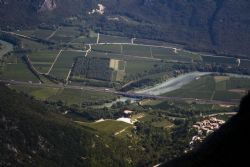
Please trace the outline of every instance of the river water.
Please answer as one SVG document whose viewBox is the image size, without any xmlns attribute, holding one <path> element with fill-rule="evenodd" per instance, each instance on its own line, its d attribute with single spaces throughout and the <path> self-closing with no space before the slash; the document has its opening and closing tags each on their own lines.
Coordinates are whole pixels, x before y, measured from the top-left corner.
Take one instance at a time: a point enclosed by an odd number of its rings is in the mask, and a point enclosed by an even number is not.
<svg viewBox="0 0 250 167">
<path fill-rule="evenodd" d="M 162 83 L 156 85 L 150 88 L 148 88 L 141 90 L 135 92 L 141 94 L 155 95 L 159 95 L 163 94 L 179 89 L 183 86 L 199 78 L 199 77 L 211 74 L 212 73 L 206 72 L 192 72 L 190 73 L 184 74 L 174 78 L 171 78 Z"/>
<path fill-rule="evenodd" d="M 157 95 L 155 96 L 160 95 L 179 89 L 185 85 L 186 85 L 197 79 L 198 79 L 203 76 L 214 74 L 221 75 L 225 75 L 238 78 L 249 78 L 250 80 L 250 76 L 248 75 L 244 75 L 234 74 L 228 73 L 222 74 L 211 72 L 190 72 L 192 73 L 188 73 L 181 75 L 180 75 L 174 78 L 171 78 L 163 82 L 152 87 L 139 90 L 134 92 L 140 94 Z M 110 103 L 103 104 L 103 105 L 97 107 L 110 107 L 114 104 L 118 102 L 124 102 L 128 100 L 130 100 L 132 103 L 137 101 L 138 99 L 131 98 L 127 97 L 122 97 Z"/>
</svg>

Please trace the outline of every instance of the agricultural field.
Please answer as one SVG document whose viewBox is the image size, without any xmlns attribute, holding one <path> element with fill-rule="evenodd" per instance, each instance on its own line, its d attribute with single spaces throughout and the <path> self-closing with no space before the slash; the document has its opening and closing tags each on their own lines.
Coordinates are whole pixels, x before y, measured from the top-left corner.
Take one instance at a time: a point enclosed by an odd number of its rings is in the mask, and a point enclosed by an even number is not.
<svg viewBox="0 0 250 167">
<path fill-rule="evenodd" d="M 98 84 L 110 87 L 115 84 L 116 88 L 131 81 L 138 81 L 138 89 L 145 85 L 150 86 L 158 83 L 167 78 L 177 74 L 180 70 L 191 70 L 198 69 L 197 64 L 205 64 L 212 65 L 216 63 L 229 65 L 229 67 L 236 64 L 236 58 L 216 57 L 210 57 L 200 53 L 196 53 L 189 51 L 172 48 L 168 48 L 169 46 L 174 47 L 178 47 L 178 45 L 170 44 L 160 41 L 137 39 L 134 40 L 135 45 L 133 45 L 131 39 L 124 37 L 100 34 L 99 35 L 95 32 L 91 31 L 85 37 L 78 27 L 74 26 L 62 26 L 54 30 L 38 29 L 17 31 L 18 33 L 39 38 L 48 39 L 55 42 L 55 45 L 48 45 L 26 39 L 21 39 L 22 47 L 31 51 L 27 53 L 32 64 L 36 70 L 42 73 L 50 73 L 48 78 L 43 78 L 47 83 L 50 76 L 55 77 L 59 82 L 68 79 L 72 79 L 72 82 L 66 82 L 69 84 L 78 82 L 83 85 L 90 85 L 94 82 L 87 81 L 83 76 L 75 75 L 72 78 L 68 77 L 75 61 L 75 58 L 85 56 L 84 50 L 88 50 L 90 46 L 86 43 L 92 43 L 90 52 L 86 55 L 89 57 L 114 59 L 126 61 L 125 73 L 119 76 L 125 76 L 123 80 L 118 80 L 121 82 L 109 82 Z M 207 76 L 195 81 L 191 84 L 187 85 L 176 91 L 168 93 L 167 95 L 182 97 L 189 97 L 205 99 L 213 99 L 217 100 L 226 99 L 226 100 L 239 99 L 245 92 L 239 87 L 243 86 L 247 90 L 249 85 L 240 85 L 242 82 L 235 81 L 231 78 L 227 80 L 220 81 L 212 76 Z M 26 64 L 10 56 L 1 67 L 1 78 L 10 80 L 31 81 L 35 82 L 38 79 L 31 73 Z M 97 72 L 100 76 L 100 72 L 93 67 L 91 75 L 86 78 L 96 80 L 97 82 L 102 80 L 96 76 Z M 241 67 L 250 68 L 250 61 L 241 60 Z M 76 100 L 78 105 L 78 99 L 64 99 L 67 103 L 72 104 L 72 101 Z M 108 73 L 109 68 L 105 68 L 104 72 Z M 137 89 L 137 86 L 132 85 L 132 89 Z M 237 86 L 229 86 L 237 83 Z M 99 41 L 100 45 L 97 44 L 97 38 Z M 67 94 L 70 92 L 61 91 Z M 107 44 L 109 43 L 119 43 L 117 44 Z M 64 51 L 59 52 L 60 48 Z M 97 84 L 91 85 L 96 87 Z M 242 69 L 241 73 L 245 72 Z M 58 90 L 59 95 L 61 90 Z M 176 71 L 176 74 L 172 74 Z"/>
<path fill-rule="evenodd" d="M 129 61 L 127 62 L 126 71 L 127 75 L 135 75 L 140 73 L 144 73 L 144 72 L 154 68 L 156 65 L 157 64 L 162 64 L 159 62 L 148 61 L 136 60 L 132 60 L 134 61 Z"/>
<path fill-rule="evenodd" d="M 39 29 L 25 30 L 20 30 L 16 31 L 17 34 L 21 34 L 27 36 L 34 37 L 42 39 L 45 39 L 51 35 L 54 31 L 52 30 L 43 29 L 37 28 Z"/>
<path fill-rule="evenodd" d="M 106 121 L 90 123 L 80 122 L 81 125 L 89 127 L 98 131 L 99 132 L 104 133 L 110 135 L 119 135 L 123 133 L 124 133 L 124 131 L 128 129 L 133 127 L 133 125 L 123 122 L 112 120 L 106 120 Z"/>
<path fill-rule="evenodd" d="M 182 48 L 182 45 L 170 43 L 162 41 L 152 40 L 148 39 L 136 38 L 134 41 L 134 43 L 139 44 L 151 45 L 164 46 L 169 46 L 178 48 Z"/>
<path fill-rule="evenodd" d="M 116 59 L 114 58 L 120 59 L 124 59 L 124 57 L 122 55 L 118 54 L 105 52 L 91 51 L 88 55 L 89 57 L 93 57 L 106 58 L 113 58 Z"/>
<path fill-rule="evenodd" d="M 206 63 L 216 63 L 223 64 L 236 65 L 236 59 L 234 58 L 227 57 L 229 58 L 223 57 L 212 57 L 202 56 L 203 61 Z"/>
<path fill-rule="evenodd" d="M 127 45 L 123 45 L 123 52 L 121 52 L 125 55 L 128 55 L 142 57 L 152 57 L 151 47 L 141 46 Z"/>
<path fill-rule="evenodd" d="M 23 48 L 37 51 L 38 50 L 44 50 L 48 49 L 48 45 L 47 45 L 33 41 L 26 39 L 22 38 L 24 39 L 21 39 L 22 45 Z"/>
<path fill-rule="evenodd" d="M 9 87 L 16 90 L 16 91 L 25 93 L 30 95 L 39 100 L 47 100 L 53 102 L 61 101 L 65 103 L 63 104 L 69 105 L 76 104 L 80 106 L 82 102 L 90 103 L 92 102 L 96 102 L 103 103 L 114 100 L 119 97 L 118 96 L 111 94 L 103 92 L 97 92 L 86 90 L 78 90 L 66 88 L 55 88 L 43 86 L 39 87 L 32 86 L 26 85 L 10 85 Z"/>
<path fill-rule="evenodd" d="M 34 34 L 35 30 L 36 29 L 28 29 L 26 30 L 18 30 L 14 33 L 16 33 L 27 36 L 32 36 Z"/>
<path fill-rule="evenodd" d="M 51 73 L 50 71 L 50 75 L 52 75 L 58 78 L 62 79 L 66 79 L 70 70 L 71 69 L 73 64 L 76 57 L 84 56 L 84 53 L 80 52 L 68 51 L 63 51 L 58 58 L 53 67 Z"/>
<path fill-rule="evenodd" d="M 193 54 L 185 51 L 181 51 L 177 50 L 175 53 L 175 50 L 171 48 L 162 48 L 152 47 L 152 54 L 154 58 L 157 58 L 162 59 L 168 61 L 184 62 L 191 63 L 194 61 L 202 61 L 202 60 L 201 56 L 197 54 Z"/>
<path fill-rule="evenodd" d="M 49 50 L 45 51 L 39 51 L 31 52 L 33 53 L 29 54 L 29 58 L 34 67 L 40 72 L 43 73 L 47 73 L 53 62 L 59 52 L 60 51 L 55 50 L 51 51 L 53 50 Z"/>
<path fill-rule="evenodd" d="M 131 41 L 131 39 L 126 37 L 115 36 L 100 34 L 99 43 L 130 43 Z"/>
<path fill-rule="evenodd" d="M 53 30 L 39 29 L 38 29 L 33 33 L 33 37 L 34 36 L 41 39 L 46 39 L 55 31 Z"/>
<path fill-rule="evenodd" d="M 106 44 L 108 45 L 93 45 L 92 48 L 93 51 L 108 53 L 110 53 L 121 54 L 122 50 L 122 47 L 124 46 L 120 45 Z"/>
<path fill-rule="evenodd" d="M 70 89 L 64 88 L 66 89 L 61 89 L 56 93 L 58 94 L 49 97 L 48 100 L 51 101 L 55 101 L 53 102 L 59 101 L 59 100 L 63 102 L 67 105 L 78 104 L 80 107 L 83 102 L 87 103 L 96 102 L 105 103 L 106 101 L 113 100 L 118 96 L 111 94 L 103 92 L 97 92 L 85 90 L 78 90 Z"/>
<path fill-rule="evenodd" d="M 84 44 L 82 43 L 87 44 L 92 43 L 96 43 L 97 39 L 97 37 L 93 37 L 79 36 L 80 37 L 76 38 L 70 42 L 72 43 L 75 44 L 73 43 L 80 44 L 78 43 Z"/>
<path fill-rule="evenodd" d="M 168 93 L 164 95 L 169 96 L 185 97 L 202 99 L 221 100 L 232 100 L 239 99 L 246 94 L 247 90 L 249 90 L 250 88 L 250 79 L 246 78 L 239 78 L 223 76 L 204 76 L 194 81 L 189 84 L 182 87 L 183 88 Z"/>
<path fill-rule="evenodd" d="M 12 89 L 15 89 L 16 91 L 25 93 L 30 95 L 39 100 L 48 100 L 48 98 L 57 94 L 59 90 L 59 88 L 55 88 L 41 87 L 32 87 L 28 86 L 14 85 L 13 85 L 8 86 Z"/>
<path fill-rule="evenodd" d="M 77 37 L 80 36 L 80 32 L 78 27 L 59 27 L 56 32 L 50 39 L 51 40 L 56 42 L 63 43 L 69 42 L 73 40 Z"/>
<path fill-rule="evenodd" d="M 243 67 L 249 69 L 250 67 L 250 60 L 241 60 L 240 68 L 241 67 Z"/>
<path fill-rule="evenodd" d="M 27 65 L 19 58 L 15 58 L 12 56 L 11 55 L 10 59 L 6 59 L 7 63 L 4 64 L 2 68 L 2 74 L 0 74 L 0 78 L 6 80 L 10 80 L 23 81 L 27 82 L 30 81 L 35 82 L 39 82 L 38 78 L 29 70 Z"/>
</svg>

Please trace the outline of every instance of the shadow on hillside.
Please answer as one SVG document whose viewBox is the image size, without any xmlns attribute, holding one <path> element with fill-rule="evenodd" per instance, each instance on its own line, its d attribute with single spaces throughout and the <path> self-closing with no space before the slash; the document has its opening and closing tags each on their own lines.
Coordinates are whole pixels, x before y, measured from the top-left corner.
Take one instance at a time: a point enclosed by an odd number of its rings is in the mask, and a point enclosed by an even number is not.
<svg viewBox="0 0 250 167">
<path fill-rule="evenodd" d="M 215 167 L 219 166 L 222 167 L 227 166 L 231 166 L 234 164 L 238 164 L 235 166 L 240 166 L 239 164 L 248 164 L 249 162 L 249 157 L 248 155 L 250 144 L 250 93 L 249 91 L 248 95 L 243 98 L 240 105 L 240 109 L 238 114 L 232 118 L 217 131 L 205 140 L 205 142 L 196 150 L 181 157 L 168 162 L 161 166 L 170 167 Z"/>
</svg>

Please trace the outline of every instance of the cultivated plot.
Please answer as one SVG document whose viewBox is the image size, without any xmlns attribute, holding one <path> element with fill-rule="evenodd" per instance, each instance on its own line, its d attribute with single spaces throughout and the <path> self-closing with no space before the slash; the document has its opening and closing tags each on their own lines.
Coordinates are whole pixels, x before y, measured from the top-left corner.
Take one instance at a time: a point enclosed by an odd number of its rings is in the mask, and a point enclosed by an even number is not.
<svg viewBox="0 0 250 167">
<path fill-rule="evenodd" d="M 108 53 L 112 53 L 121 54 L 122 52 L 123 47 L 122 45 L 118 45 L 108 44 L 106 45 L 93 45 L 92 48 L 93 51 Z"/>
<path fill-rule="evenodd" d="M 113 120 L 107 120 L 105 121 L 93 123 L 89 123 L 81 122 L 81 125 L 86 126 L 87 126 L 96 130 L 102 133 L 104 133 L 110 135 L 119 135 L 124 132 L 127 128 L 129 128 L 133 127 L 133 125 L 123 122 L 121 122 Z"/>
<path fill-rule="evenodd" d="M 87 90 L 83 90 L 65 89 L 60 89 L 57 93 L 57 94 L 50 97 L 49 98 L 48 100 L 53 101 L 61 101 L 68 105 L 76 104 L 80 106 L 83 102 L 87 103 L 91 103 L 90 104 L 94 102 L 101 103 L 105 103 L 106 101 L 113 100 L 118 97 L 115 95 L 103 92 L 96 92 Z"/>
<path fill-rule="evenodd" d="M 12 85 L 8 86 L 12 89 L 15 89 L 16 91 L 25 93 L 30 95 L 39 100 L 48 100 L 49 97 L 56 95 L 59 90 L 59 88 L 55 88 L 41 87 L 34 87 L 19 85 Z"/>
<path fill-rule="evenodd" d="M 115 36 L 100 34 L 99 39 L 99 43 L 130 43 L 131 41 L 131 39 L 126 37 Z"/>
<path fill-rule="evenodd" d="M 123 50 L 122 54 L 127 55 L 129 55 L 141 57 L 152 57 L 151 47 L 144 46 L 134 45 L 123 45 Z"/>
<path fill-rule="evenodd" d="M 190 57 L 179 54 L 172 49 L 162 48 L 158 48 L 154 47 L 153 49 L 152 47 L 152 53 L 153 57 L 158 58 L 169 61 L 186 62 L 191 62 L 192 59 Z"/>
<path fill-rule="evenodd" d="M 81 36 L 71 41 L 71 43 L 74 43 L 72 44 L 77 43 L 91 44 L 96 43 L 97 39 L 97 37 L 91 37 Z"/>
<path fill-rule="evenodd" d="M 33 53 L 29 54 L 29 58 L 34 67 L 40 72 L 43 73 L 47 73 L 49 69 L 54 61 L 59 51 L 55 50 L 52 51 L 48 50 L 46 51 L 39 51 L 31 52 Z"/>
<path fill-rule="evenodd" d="M 64 43 L 72 41 L 72 40 L 80 35 L 80 32 L 78 27 L 60 27 L 53 36 L 54 37 L 52 37 L 49 39 L 57 42 Z"/>
<path fill-rule="evenodd" d="M 60 79 L 66 79 L 71 68 L 72 68 L 75 58 L 80 56 L 84 56 L 86 54 L 84 53 L 72 51 L 62 51 L 62 52 L 59 56 L 52 69 L 50 73 L 49 74 Z"/>
<path fill-rule="evenodd" d="M 1 79 L 10 80 L 23 81 L 27 82 L 30 81 L 34 82 L 38 82 L 37 76 L 36 78 L 33 73 L 29 70 L 27 65 L 20 59 L 19 58 L 15 60 L 11 63 L 7 63 L 3 66 L 3 70 L 1 75 L 0 73 L 0 77 Z"/>
<path fill-rule="evenodd" d="M 93 57 L 108 58 L 114 58 L 123 59 L 124 57 L 122 55 L 113 53 L 105 52 L 91 51 L 88 55 L 89 57 Z"/>
<path fill-rule="evenodd" d="M 36 50 L 44 50 L 48 48 L 48 45 L 47 45 L 33 41 L 26 39 L 21 39 L 22 43 L 22 47 L 26 49 L 34 50 L 38 51 Z"/>
<path fill-rule="evenodd" d="M 182 87 L 183 88 L 168 93 L 164 95 L 169 96 L 180 97 L 197 98 L 202 99 L 221 100 L 232 100 L 239 99 L 246 94 L 247 90 L 249 90 L 250 88 L 250 79 L 246 78 L 238 78 L 226 76 L 204 76 L 194 81 L 189 84 Z"/>
<path fill-rule="evenodd" d="M 154 68 L 158 62 L 149 61 L 133 60 L 132 61 L 128 60 L 126 66 L 126 74 L 129 75 L 135 75 L 140 73 L 144 73 L 145 71 L 149 71 L 149 70 Z"/>
</svg>

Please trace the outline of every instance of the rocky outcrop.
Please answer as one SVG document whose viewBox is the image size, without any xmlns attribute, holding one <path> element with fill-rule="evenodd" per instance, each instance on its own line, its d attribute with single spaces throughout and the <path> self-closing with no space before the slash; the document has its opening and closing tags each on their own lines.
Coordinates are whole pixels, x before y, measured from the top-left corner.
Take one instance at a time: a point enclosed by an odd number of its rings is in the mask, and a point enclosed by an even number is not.
<svg viewBox="0 0 250 167">
<path fill-rule="evenodd" d="M 54 0 L 44 0 L 44 1 L 41 6 L 39 10 L 38 9 L 39 12 L 48 11 L 54 11 L 52 10 L 56 9 L 57 5 L 56 6 L 56 1 Z"/>
</svg>

